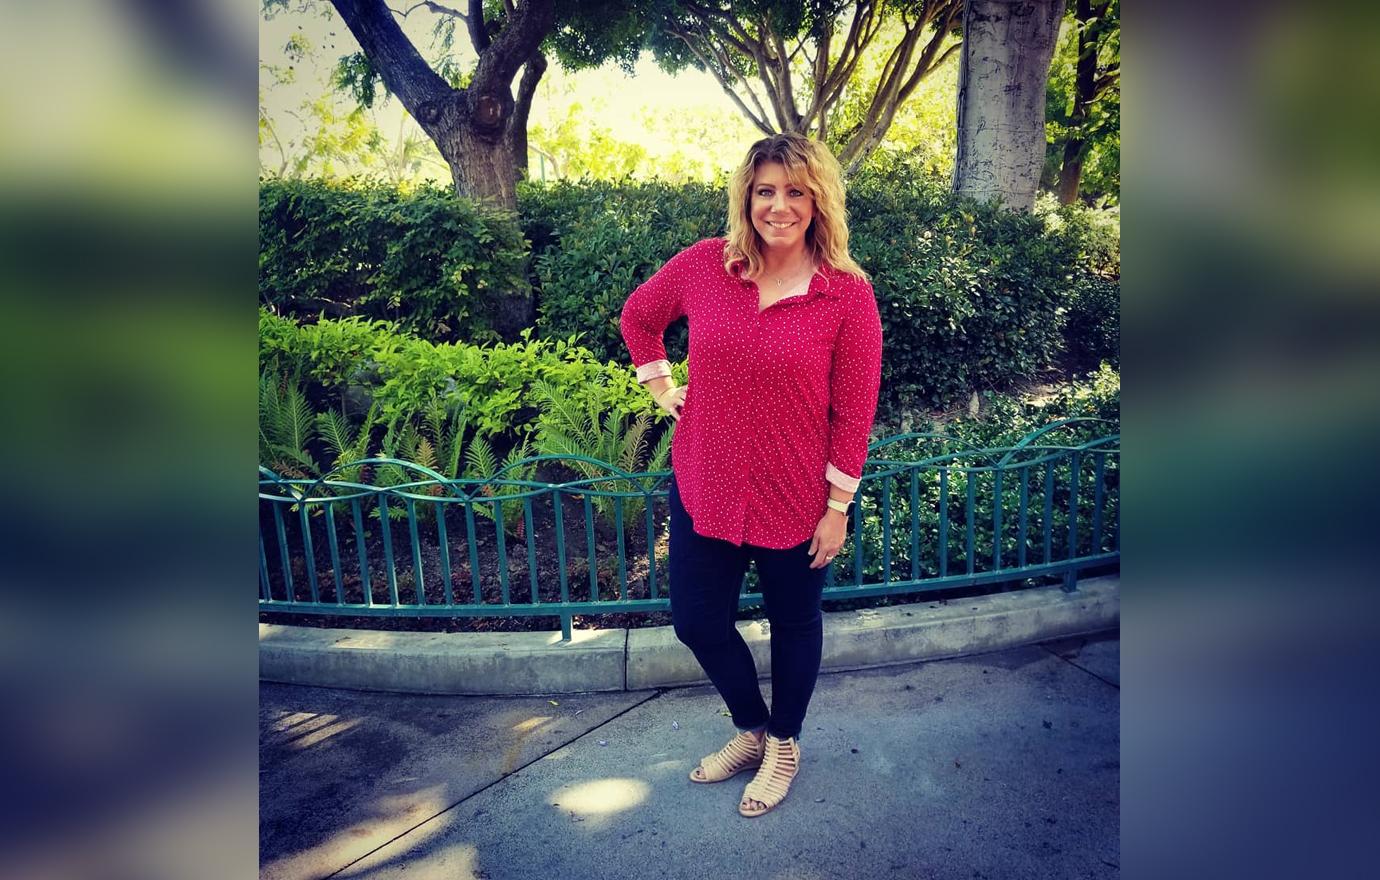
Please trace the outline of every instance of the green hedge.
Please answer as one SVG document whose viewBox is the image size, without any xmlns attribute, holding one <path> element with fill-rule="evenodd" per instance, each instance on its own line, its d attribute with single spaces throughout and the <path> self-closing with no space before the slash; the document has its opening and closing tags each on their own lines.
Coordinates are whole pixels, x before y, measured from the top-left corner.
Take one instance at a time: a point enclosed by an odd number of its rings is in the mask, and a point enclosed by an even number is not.
<svg viewBox="0 0 1380 880">
<path fill-rule="evenodd" d="M 518 192 L 520 227 L 499 215 L 477 213 L 464 201 L 433 187 L 405 197 L 381 185 L 332 186 L 324 183 L 267 181 L 261 187 L 261 297 L 281 311 L 305 317 L 318 314 L 322 297 L 337 299 L 346 312 L 433 340 L 492 341 L 485 296 L 522 285 L 524 236 L 532 248 L 529 269 L 537 290 L 537 336 L 570 341 L 588 349 L 594 361 L 627 364 L 627 354 L 618 330 L 619 313 L 628 294 L 675 253 L 701 238 L 723 234 L 726 197 L 722 185 L 619 182 L 521 183 Z M 1119 244 L 1116 219 L 1082 207 L 1044 206 L 1029 216 L 958 201 L 944 184 L 901 165 L 885 175 L 864 174 L 850 184 L 849 207 L 853 253 L 874 278 L 886 337 L 881 413 L 948 406 L 975 390 L 1001 388 L 1069 362 L 1090 366 L 1104 359 L 1116 364 L 1119 345 Z M 687 353 L 684 321 L 668 333 L 668 355 L 678 361 Z"/>
<path fill-rule="evenodd" d="M 312 413 L 338 412 L 357 428 L 372 409 L 377 431 L 423 425 L 432 413 L 464 411 L 468 427 L 501 451 L 521 444 L 539 427 L 538 382 L 578 406 L 624 418 L 647 414 L 661 424 L 667 419 L 624 364 L 597 362 L 588 351 L 567 340 L 533 339 L 529 329 L 518 343 L 479 346 L 460 343 L 434 343 L 399 331 L 394 324 L 355 317 L 304 324 L 261 307 L 259 317 L 259 363 L 261 375 L 300 388 Z M 684 364 L 676 364 L 675 373 L 685 382 Z"/>
<path fill-rule="evenodd" d="M 1099 221 L 1093 211 L 1081 207 L 1051 209 L 1035 215 L 1021 215 L 958 201 L 942 183 L 900 166 L 887 175 L 862 175 L 850 184 L 849 207 L 852 253 L 874 278 L 886 336 L 882 411 L 908 407 L 942 407 L 974 389 L 1002 387 L 1053 368 L 1068 348 L 1085 346 L 1084 340 L 1066 341 L 1065 320 L 1078 306 L 1086 273 L 1099 273 L 1102 294 L 1118 292 L 1108 277 L 1120 272 L 1116 225 Z M 625 362 L 627 357 L 618 329 L 618 314 L 627 295 L 674 254 L 700 238 L 723 234 L 726 198 L 721 185 L 672 186 L 661 183 L 562 183 L 551 186 L 524 184 L 519 191 L 520 216 L 534 248 L 539 290 L 539 332 L 557 337 L 576 333 L 598 358 Z M 668 335 L 668 353 L 674 360 L 686 355 L 683 324 Z M 1116 345 L 1103 340 L 1092 347 L 1093 363 Z M 1115 332 L 1116 322 L 1095 318 L 1099 333 Z"/>
<path fill-rule="evenodd" d="M 884 325 L 883 409 L 906 406 L 943 407 L 976 389 L 1004 388 L 1023 378 L 1039 375 L 1055 367 L 1066 347 L 1064 317 L 1076 287 L 1074 279 L 1082 266 L 1102 266 L 1112 258 L 1104 228 L 1087 219 L 1088 209 L 1064 209 L 1051 214 L 1020 214 L 955 198 L 941 183 L 898 167 L 891 175 L 863 177 L 850 190 L 850 228 L 855 258 L 872 274 Z"/>
<path fill-rule="evenodd" d="M 519 212 L 535 254 L 534 264 L 539 291 L 537 328 L 542 335 L 563 337 L 573 333 L 600 359 L 626 363 L 629 358 L 619 330 L 619 317 L 627 296 L 673 255 L 699 239 L 724 234 L 727 200 L 723 187 L 704 184 L 561 182 L 551 186 L 519 185 Z M 668 358 L 679 361 L 688 355 L 686 326 L 683 319 L 667 335 Z"/>
<path fill-rule="evenodd" d="M 1069 366 L 1076 372 L 1084 372 L 1102 362 L 1106 362 L 1119 369 L 1119 345 L 1120 299 L 1119 282 L 1091 272 L 1081 273 L 1074 288 L 1066 320 L 1065 334 L 1068 341 Z"/>
<path fill-rule="evenodd" d="M 951 440 L 928 438 L 896 442 L 874 455 L 869 471 L 884 470 L 877 460 L 920 461 L 966 449 L 1010 447 L 1035 430 L 1069 418 L 1101 419 L 1055 428 L 1035 442 L 1038 447 L 1068 447 L 1120 431 L 1120 375 L 1105 362 L 1093 372 L 1038 402 L 988 392 L 982 395 L 982 414 L 941 422 L 927 421 L 912 430 L 942 434 Z M 962 468 L 989 465 L 991 457 L 965 454 L 949 461 L 947 534 L 940 535 L 937 512 L 942 500 L 938 469 L 921 469 L 916 485 L 922 526 L 915 537 L 922 552 L 916 563 L 923 576 L 939 575 L 939 547 L 946 544 L 950 574 L 964 571 L 968 563 L 965 528 L 968 480 L 974 483 L 974 571 L 992 568 L 997 483 L 991 471 L 973 476 Z M 890 549 L 892 572 L 909 571 L 912 541 L 909 473 L 864 481 L 857 500 L 863 515 L 859 544 L 848 543 L 838 559 L 839 571 L 852 576 L 855 547 L 862 546 L 864 580 L 879 580 L 883 572 L 883 552 L 887 545 L 882 510 L 891 510 Z M 1113 531 L 1120 514 L 1120 456 L 1109 451 L 1103 465 L 1103 531 L 1093 539 L 1092 510 L 1096 495 L 1094 454 L 1085 454 L 1079 470 L 1079 502 L 1075 555 L 1088 555 L 1113 549 Z M 1023 470 L 1012 468 L 1005 472 L 1001 492 L 1004 520 L 1001 556 L 1005 565 L 1016 565 L 1019 559 L 1017 515 L 1023 478 L 1030 496 L 1027 560 L 1039 559 L 1042 548 L 1044 464 Z M 1069 556 L 1069 488 L 1072 478 L 1070 459 L 1058 459 L 1053 466 L 1055 492 L 1051 506 L 1052 558 Z M 1054 453 L 1048 448 L 1016 458 L 1025 461 Z"/>
<path fill-rule="evenodd" d="M 316 180 L 285 180 L 261 179 L 259 194 L 260 251 L 259 264 L 260 301 L 283 313 L 305 318 L 357 316 L 394 321 L 399 328 L 438 340 L 489 341 L 497 338 L 492 321 L 498 297 L 507 294 L 531 295 L 526 272 L 528 246 L 513 215 L 479 208 L 438 186 L 423 186 L 408 194 L 386 184 L 354 181 L 341 184 Z"/>
</svg>

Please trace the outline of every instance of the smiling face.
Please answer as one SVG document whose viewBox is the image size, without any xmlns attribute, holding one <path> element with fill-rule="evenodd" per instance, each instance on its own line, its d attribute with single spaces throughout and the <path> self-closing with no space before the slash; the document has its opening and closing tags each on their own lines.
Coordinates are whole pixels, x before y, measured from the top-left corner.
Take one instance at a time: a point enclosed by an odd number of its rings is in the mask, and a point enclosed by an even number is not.
<svg viewBox="0 0 1380 880">
<path fill-rule="evenodd" d="M 755 171 L 751 186 L 750 201 L 750 217 L 764 248 L 774 250 L 793 251 L 804 245 L 806 233 L 814 216 L 814 199 L 804 186 L 790 183 L 785 165 L 779 162 L 763 162 Z"/>
</svg>

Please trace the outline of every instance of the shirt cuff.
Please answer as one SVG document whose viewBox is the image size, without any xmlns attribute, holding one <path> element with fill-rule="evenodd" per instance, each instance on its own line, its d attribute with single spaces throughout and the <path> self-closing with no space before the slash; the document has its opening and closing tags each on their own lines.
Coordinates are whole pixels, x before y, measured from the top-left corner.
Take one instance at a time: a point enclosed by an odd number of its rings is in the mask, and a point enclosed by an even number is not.
<svg viewBox="0 0 1380 880">
<path fill-rule="evenodd" d="M 650 362 L 636 368 L 636 377 L 638 382 L 642 383 L 658 377 L 670 376 L 672 373 L 670 364 L 668 360 L 663 359 Z"/>
<path fill-rule="evenodd" d="M 850 492 L 856 492 L 860 484 L 860 478 L 851 476 L 843 472 L 836 467 L 831 462 L 827 466 L 825 476 L 826 480 L 844 490 Z"/>
</svg>

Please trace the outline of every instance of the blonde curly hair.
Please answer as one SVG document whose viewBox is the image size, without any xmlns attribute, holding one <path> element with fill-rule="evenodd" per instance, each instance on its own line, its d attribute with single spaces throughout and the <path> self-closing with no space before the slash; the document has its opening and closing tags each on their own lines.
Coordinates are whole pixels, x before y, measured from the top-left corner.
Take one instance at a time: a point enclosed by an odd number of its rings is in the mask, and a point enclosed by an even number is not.
<svg viewBox="0 0 1380 880">
<path fill-rule="evenodd" d="M 752 224 L 750 190 L 757 168 L 768 162 L 779 162 L 784 166 L 791 182 L 806 189 L 814 199 L 814 216 L 806 234 L 806 245 L 816 262 L 866 280 L 869 276 L 849 255 L 844 188 L 840 165 L 827 147 L 818 141 L 800 135 L 787 133 L 774 135 L 758 141 L 751 146 L 743 162 L 733 173 L 729 182 L 728 232 L 724 258 L 725 270 L 744 278 L 757 278 L 764 269 L 761 238 Z"/>
</svg>

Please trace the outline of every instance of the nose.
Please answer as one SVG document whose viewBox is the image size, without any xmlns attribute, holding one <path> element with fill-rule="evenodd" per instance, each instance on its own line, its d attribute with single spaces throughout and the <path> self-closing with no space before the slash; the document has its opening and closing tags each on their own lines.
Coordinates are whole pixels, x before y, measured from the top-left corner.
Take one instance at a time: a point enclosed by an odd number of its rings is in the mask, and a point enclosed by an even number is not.
<svg viewBox="0 0 1380 880">
<path fill-rule="evenodd" d="M 786 201 L 784 193 L 779 191 L 773 196 L 772 207 L 772 211 L 777 213 L 786 211 Z"/>
</svg>

